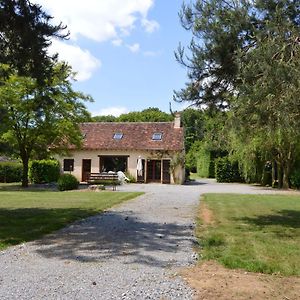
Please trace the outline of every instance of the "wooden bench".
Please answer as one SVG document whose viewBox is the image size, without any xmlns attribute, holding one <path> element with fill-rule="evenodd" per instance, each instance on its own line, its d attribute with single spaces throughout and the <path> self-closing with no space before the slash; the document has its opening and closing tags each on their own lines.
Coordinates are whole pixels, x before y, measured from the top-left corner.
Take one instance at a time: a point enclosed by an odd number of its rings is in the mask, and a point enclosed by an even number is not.
<svg viewBox="0 0 300 300">
<path fill-rule="evenodd" d="M 112 187 L 113 187 L 113 191 L 115 191 L 117 186 L 119 182 L 118 175 L 117 173 L 90 173 L 90 174 L 87 181 L 90 184 L 96 184 L 107 183 L 111 183 Z"/>
</svg>

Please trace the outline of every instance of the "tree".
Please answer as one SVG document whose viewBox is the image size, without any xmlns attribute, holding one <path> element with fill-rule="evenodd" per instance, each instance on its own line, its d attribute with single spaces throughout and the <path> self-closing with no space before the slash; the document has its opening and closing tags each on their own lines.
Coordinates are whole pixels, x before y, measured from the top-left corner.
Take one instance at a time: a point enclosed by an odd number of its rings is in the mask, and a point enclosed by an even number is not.
<svg viewBox="0 0 300 300">
<path fill-rule="evenodd" d="M 95 122 L 115 122 L 117 121 L 117 117 L 116 117 L 112 115 L 103 115 L 99 116 L 96 116 L 91 119 Z"/>
<path fill-rule="evenodd" d="M 228 111 L 228 115 L 233 115 L 232 120 L 233 130 L 228 137 L 230 149 L 227 150 L 240 158 L 248 171 L 250 162 L 264 166 L 266 160 L 273 160 L 277 162 L 279 173 L 279 186 L 288 187 L 290 172 L 299 153 L 299 99 L 298 95 L 300 78 L 299 74 L 300 2 L 293 0 L 259 0 L 255 1 L 215 0 L 203 1 L 199 0 L 188 6 L 183 6 L 181 17 L 182 23 L 185 28 L 192 31 L 194 37 L 189 47 L 190 55 L 186 58 L 184 48 L 180 47 L 176 54 L 177 60 L 188 68 L 189 81 L 185 88 L 175 93 L 175 101 L 189 101 L 205 109 L 216 109 Z"/>
<path fill-rule="evenodd" d="M 183 5 L 180 15 L 182 26 L 187 30 L 192 32 L 193 38 L 189 46 L 188 52 L 180 45 L 175 55 L 178 62 L 187 68 L 189 81 L 184 88 L 179 91 L 175 92 L 174 99 L 180 102 L 188 101 L 200 107 L 216 107 L 220 109 L 225 109 L 230 107 L 231 98 L 238 93 L 238 87 L 241 82 L 239 73 L 240 67 L 238 52 L 245 53 L 251 49 L 255 48 L 257 43 L 255 31 L 268 32 L 270 20 L 276 21 L 278 8 L 281 12 L 281 17 L 285 22 L 289 22 L 299 28 L 300 24 L 299 12 L 300 10 L 300 2 L 295 0 L 259 0 L 255 1 L 249 0 L 211 0 L 205 1 L 197 0 L 189 5 Z"/>
<path fill-rule="evenodd" d="M 167 113 L 163 112 L 158 108 L 154 108 L 150 107 L 146 109 L 145 109 L 140 112 L 128 112 L 130 113 L 120 115 L 118 119 L 119 122 L 165 122 L 172 121 L 174 117 Z"/>
<path fill-rule="evenodd" d="M 57 25 L 53 25 L 52 21 L 52 17 L 47 14 L 42 10 L 41 6 L 37 4 L 33 4 L 28 0 L 0 0 L 0 65 L 7 65 L 11 68 L 6 68 L 1 70 L 1 75 L 5 77 L 11 72 L 20 76 L 36 78 L 37 84 L 41 85 L 45 80 L 49 80 L 52 75 L 52 69 L 56 62 L 56 56 L 50 56 L 47 50 L 51 42 L 51 38 L 57 38 L 64 39 L 68 37 L 68 32 L 64 33 L 66 27 L 61 24 Z"/>
<path fill-rule="evenodd" d="M 18 152 L 23 164 L 23 172 L 22 187 L 28 187 L 28 164 L 31 157 L 36 153 L 47 150 L 50 145 L 54 150 L 57 146 L 61 151 L 67 145 L 81 146 L 82 138 L 79 128 L 79 123 L 88 119 L 89 115 L 82 101 L 91 100 L 91 97 L 73 90 L 69 79 L 72 75 L 70 67 L 63 64 L 57 64 L 53 69 L 53 77 L 45 81 L 42 90 L 36 79 L 29 77 L 21 77 L 16 73 L 9 76 L 6 80 L 1 82 L 0 87 L 0 110 L 3 109 L 7 112 L 1 121 L 6 124 L 6 131 L 2 134 L 2 138 L 10 143 Z M 39 106 L 40 96 L 53 104 L 45 106 Z"/>
<path fill-rule="evenodd" d="M 93 117 L 93 121 L 98 122 L 168 122 L 173 120 L 174 118 L 172 115 L 159 110 L 159 108 L 150 107 L 141 111 L 135 111 L 124 114 L 122 114 L 118 117 L 110 116 L 112 115 L 104 116 L 97 116 Z"/>
<path fill-rule="evenodd" d="M 256 32 L 257 46 L 249 52 L 242 54 L 241 69 L 241 75 L 242 83 L 240 86 L 240 94 L 235 100 L 232 110 L 237 125 L 235 129 L 237 133 L 242 132 L 241 128 L 247 127 L 252 129 L 247 135 L 254 141 L 258 139 L 261 141 L 260 148 L 267 152 L 270 159 L 276 161 L 279 172 L 279 187 L 288 188 L 291 171 L 296 159 L 300 144 L 300 103 L 299 99 L 300 79 L 300 28 L 292 22 L 288 22 L 282 17 L 285 12 L 282 7 L 277 7 L 276 13 L 274 13 L 273 19 L 268 22 L 268 32 Z M 242 138 L 246 135 L 238 135 Z"/>
<path fill-rule="evenodd" d="M 181 117 L 182 121 L 185 131 L 185 148 L 186 152 L 188 152 L 194 142 L 198 141 L 203 139 L 204 135 L 205 126 L 204 121 L 205 117 L 203 111 L 202 111 L 198 109 L 186 108 L 188 109 L 183 110 L 181 114 Z"/>
</svg>

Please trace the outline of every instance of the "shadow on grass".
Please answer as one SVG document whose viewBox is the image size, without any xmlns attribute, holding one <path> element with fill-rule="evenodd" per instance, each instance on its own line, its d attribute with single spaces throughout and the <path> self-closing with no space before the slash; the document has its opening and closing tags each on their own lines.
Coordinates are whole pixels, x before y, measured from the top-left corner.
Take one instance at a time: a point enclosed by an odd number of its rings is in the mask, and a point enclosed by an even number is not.
<svg viewBox="0 0 300 300">
<path fill-rule="evenodd" d="M 52 232 L 65 226 L 70 223 L 83 218 L 96 214 L 97 212 L 92 210 L 74 209 L 53 209 L 31 208 L 20 209 L 0 209 L 0 248 L 5 248 L 8 246 L 19 244 L 23 242 L 31 241 L 41 237 L 46 234 Z"/>
<path fill-rule="evenodd" d="M 34 192 L 45 192 L 58 191 L 56 186 L 52 185 L 41 184 L 37 185 L 38 184 L 33 185 L 29 185 L 29 187 L 25 188 L 21 186 L 21 183 L 1 183 L 0 186 L 0 192 L 3 191 L 11 191 Z"/>
<path fill-rule="evenodd" d="M 267 226 L 278 225 L 291 228 L 300 228 L 300 211 L 298 210 L 282 210 L 278 211 L 273 213 L 275 214 L 266 215 L 262 215 L 255 217 L 252 218 L 248 217 L 240 218 L 238 219 L 244 221 L 242 222 L 247 222 L 254 225 L 264 227 L 262 226 Z"/>
</svg>

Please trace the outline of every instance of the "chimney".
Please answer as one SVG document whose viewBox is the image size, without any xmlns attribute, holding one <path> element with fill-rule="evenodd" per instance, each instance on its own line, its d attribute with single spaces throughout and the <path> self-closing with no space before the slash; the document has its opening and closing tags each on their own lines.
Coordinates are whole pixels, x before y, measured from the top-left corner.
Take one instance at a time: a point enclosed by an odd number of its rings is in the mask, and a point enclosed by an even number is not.
<svg viewBox="0 0 300 300">
<path fill-rule="evenodd" d="M 181 116 L 179 112 L 177 112 L 176 114 L 175 112 L 174 127 L 175 128 L 180 128 L 181 126 Z"/>
</svg>

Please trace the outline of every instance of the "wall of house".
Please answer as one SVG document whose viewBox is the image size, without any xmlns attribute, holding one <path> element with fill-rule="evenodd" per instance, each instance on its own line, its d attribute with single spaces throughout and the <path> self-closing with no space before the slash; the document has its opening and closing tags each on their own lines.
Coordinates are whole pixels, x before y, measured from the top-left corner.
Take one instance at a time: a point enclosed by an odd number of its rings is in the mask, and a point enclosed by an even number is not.
<svg viewBox="0 0 300 300">
<path fill-rule="evenodd" d="M 82 181 L 82 159 L 91 159 L 91 173 L 99 173 L 99 156 L 128 156 L 128 166 L 127 164 L 128 171 L 133 177 L 137 178 L 137 161 L 139 156 L 143 159 L 147 160 L 148 159 L 172 159 L 174 152 L 161 151 L 163 152 L 155 151 L 157 152 L 149 151 L 110 151 L 88 150 L 79 150 L 70 153 L 70 156 L 59 157 L 57 158 L 60 162 L 61 167 L 61 171 L 63 174 L 63 159 L 74 159 L 74 170 L 71 172 L 64 172 L 73 174 L 79 181 Z M 185 179 L 185 172 L 184 167 L 180 166 L 176 168 L 175 173 L 176 178 L 174 179 L 171 171 L 171 183 L 177 183 L 182 184 Z"/>
</svg>

